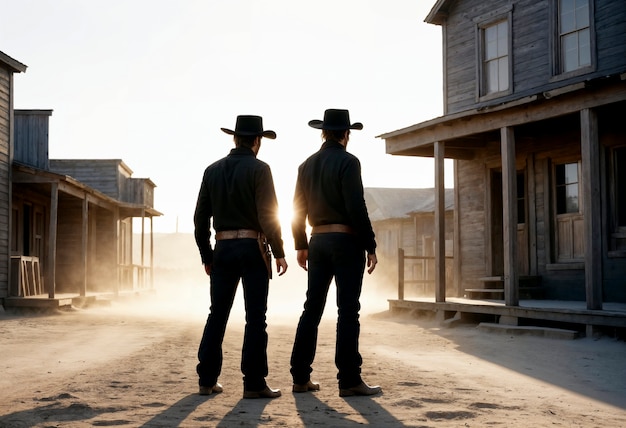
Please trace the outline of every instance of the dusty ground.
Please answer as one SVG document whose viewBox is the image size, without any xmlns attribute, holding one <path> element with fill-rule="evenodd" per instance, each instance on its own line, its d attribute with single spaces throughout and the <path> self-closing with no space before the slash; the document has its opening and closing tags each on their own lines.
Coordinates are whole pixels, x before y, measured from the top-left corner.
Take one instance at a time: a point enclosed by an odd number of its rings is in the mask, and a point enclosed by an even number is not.
<svg viewBox="0 0 626 428">
<path fill-rule="evenodd" d="M 206 287 L 193 287 L 157 296 L 53 315 L 16 316 L 0 310 L 0 427 L 249 427 L 306 427 L 310 426 L 349 427 L 360 425 L 383 427 L 626 427 L 626 343 L 611 338 L 564 340 L 485 333 L 472 324 L 443 329 L 431 322 L 404 317 L 391 317 L 383 311 L 363 311 L 361 345 L 364 361 L 363 376 L 368 383 L 383 386 L 382 396 L 339 398 L 333 362 L 334 342 L 334 315 L 333 298 L 322 325 L 313 378 L 323 384 L 320 392 L 292 395 L 288 363 L 301 301 L 286 294 L 291 303 L 281 303 L 284 312 L 270 311 L 268 320 L 270 368 L 268 383 L 283 390 L 283 397 L 273 400 L 243 400 L 239 367 L 242 336 L 240 301 L 236 302 L 224 343 L 225 365 L 220 381 L 226 390 L 221 395 L 197 396 L 196 352 L 207 310 Z M 280 305 L 270 302 L 271 309 Z"/>
</svg>

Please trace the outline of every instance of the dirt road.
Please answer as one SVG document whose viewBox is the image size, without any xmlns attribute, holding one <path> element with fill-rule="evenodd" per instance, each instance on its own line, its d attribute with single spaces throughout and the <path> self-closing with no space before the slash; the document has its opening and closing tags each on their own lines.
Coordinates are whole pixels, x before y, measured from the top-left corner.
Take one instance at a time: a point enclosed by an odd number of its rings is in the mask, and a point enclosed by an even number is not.
<svg viewBox="0 0 626 428">
<path fill-rule="evenodd" d="M 286 315 L 270 315 L 268 320 L 270 369 L 268 384 L 282 389 L 283 397 L 273 400 L 242 400 L 241 374 L 239 370 L 242 336 L 241 313 L 233 312 L 224 344 L 225 364 L 220 380 L 225 390 L 221 395 L 197 396 L 196 351 L 206 315 L 205 296 L 181 296 L 203 304 L 180 311 L 180 301 L 148 299 L 141 304 L 129 302 L 53 315 L 18 316 L 0 312 L 0 427 L 260 427 L 348 427 L 366 425 L 377 427 L 626 427 L 626 343 L 609 338 L 564 340 L 486 333 L 471 325 L 443 329 L 433 323 L 407 318 L 391 318 L 386 313 L 362 314 L 361 350 L 364 358 L 363 377 L 369 383 L 383 386 L 383 394 L 373 397 L 338 397 L 333 360 L 335 332 L 333 312 L 323 320 L 313 377 L 323 385 L 320 392 L 292 395 L 288 362 L 297 319 Z M 299 312 L 300 301 L 292 305 Z"/>
</svg>

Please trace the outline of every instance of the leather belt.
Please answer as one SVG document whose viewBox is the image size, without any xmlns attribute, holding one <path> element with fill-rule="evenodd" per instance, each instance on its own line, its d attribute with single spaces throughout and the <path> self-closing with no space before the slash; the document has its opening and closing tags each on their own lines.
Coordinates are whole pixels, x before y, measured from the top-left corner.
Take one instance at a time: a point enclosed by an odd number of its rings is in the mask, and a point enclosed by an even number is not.
<svg viewBox="0 0 626 428">
<path fill-rule="evenodd" d="M 222 240 L 237 239 L 248 238 L 257 239 L 259 235 L 259 232 L 254 230 L 248 229 L 241 229 L 237 230 L 233 230 L 223 231 L 216 232 L 215 237 L 216 240 Z"/>
<path fill-rule="evenodd" d="M 335 233 L 341 233 L 356 234 L 353 228 L 347 225 L 341 224 L 325 224 L 327 225 L 313 226 L 311 233 L 312 234 Z"/>
</svg>

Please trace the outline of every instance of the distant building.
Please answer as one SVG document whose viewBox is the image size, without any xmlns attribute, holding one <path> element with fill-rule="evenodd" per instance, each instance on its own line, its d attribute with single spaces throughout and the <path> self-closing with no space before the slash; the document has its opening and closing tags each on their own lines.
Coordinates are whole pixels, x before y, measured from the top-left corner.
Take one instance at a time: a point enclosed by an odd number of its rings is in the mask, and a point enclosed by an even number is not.
<svg viewBox="0 0 626 428">
<path fill-rule="evenodd" d="M 387 282 L 396 285 L 399 278 L 399 265 L 404 264 L 403 277 L 407 285 L 406 293 L 423 295 L 434 290 L 434 230 L 435 192 L 433 188 L 365 188 L 365 200 L 376 236 L 377 246 L 377 255 L 380 261 L 380 268 L 387 276 Z M 452 258 L 453 214 L 454 210 L 453 199 L 453 189 L 445 189 L 446 241 L 447 255 Z M 420 258 L 409 258 L 401 262 L 399 249 L 406 257 L 422 257 Z M 453 280 L 451 273 L 452 264 L 449 259 L 449 279 Z"/>
</svg>

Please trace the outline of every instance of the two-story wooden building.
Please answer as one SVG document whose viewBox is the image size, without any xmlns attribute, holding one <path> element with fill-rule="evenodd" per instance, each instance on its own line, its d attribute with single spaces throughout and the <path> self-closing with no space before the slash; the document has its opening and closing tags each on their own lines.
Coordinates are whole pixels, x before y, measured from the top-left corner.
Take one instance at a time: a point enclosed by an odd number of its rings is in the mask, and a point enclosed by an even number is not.
<svg viewBox="0 0 626 428">
<path fill-rule="evenodd" d="M 11 166 L 13 158 L 13 141 L 14 135 L 13 122 L 13 94 L 14 88 L 13 81 L 15 73 L 25 72 L 27 67 L 23 64 L 0 51 L 0 300 L 7 297 L 9 288 L 10 266 L 10 235 L 11 225 L 10 221 L 11 203 Z"/>
<path fill-rule="evenodd" d="M 454 283 L 446 284 L 442 273 L 444 246 L 443 226 L 439 224 L 436 242 L 439 271 L 436 302 L 493 287 L 502 292 L 508 323 L 534 315 L 562 319 L 553 315 L 531 314 L 514 310 L 520 303 L 520 282 L 531 280 L 540 285 L 544 299 L 584 303 L 587 325 L 601 324 L 613 306 L 626 303 L 626 71 L 626 2 L 607 0 L 497 0 L 486 2 L 467 0 L 438 0 L 424 21 L 442 26 L 444 116 L 384 134 L 387 154 L 430 157 L 435 159 L 437 195 L 443 200 L 443 158 L 454 159 L 455 194 L 454 241 Z M 609 325 L 626 326 L 622 312 Z M 436 204 L 436 218 L 443 223 L 442 202 Z"/>
</svg>

